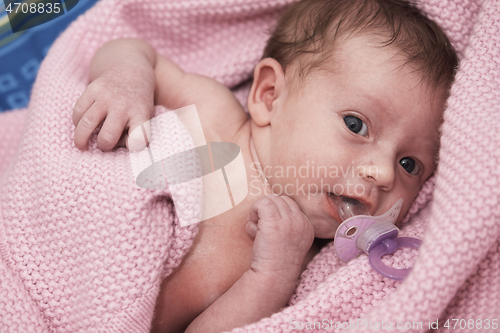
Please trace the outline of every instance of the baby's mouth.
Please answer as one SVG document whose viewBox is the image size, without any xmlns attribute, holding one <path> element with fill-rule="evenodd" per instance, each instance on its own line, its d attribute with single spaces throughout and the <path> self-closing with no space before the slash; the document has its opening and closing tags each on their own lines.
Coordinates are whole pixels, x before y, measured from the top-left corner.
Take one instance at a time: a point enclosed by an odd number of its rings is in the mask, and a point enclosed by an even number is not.
<svg viewBox="0 0 500 333">
<path fill-rule="evenodd" d="M 342 221 L 339 215 L 338 210 L 338 202 L 337 197 L 335 194 L 328 192 L 324 197 L 327 210 L 329 214 L 338 224 L 342 223 Z"/>
<path fill-rule="evenodd" d="M 353 198 L 343 196 L 339 196 L 332 193 L 327 193 L 337 205 L 337 211 L 341 221 L 344 221 L 351 217 L 359 215 L 370 215 L 369 211 L 364 204 Z"/>
</svg>

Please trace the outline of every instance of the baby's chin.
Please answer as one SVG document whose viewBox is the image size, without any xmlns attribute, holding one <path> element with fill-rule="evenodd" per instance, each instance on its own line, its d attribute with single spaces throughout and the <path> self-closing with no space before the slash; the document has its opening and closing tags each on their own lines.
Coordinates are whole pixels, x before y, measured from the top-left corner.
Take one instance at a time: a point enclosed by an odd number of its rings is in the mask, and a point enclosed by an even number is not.
<svg viewBox="0 0 500 333">
<path fill-rule="evenodd" d="M 340 224 L 340 222 L 336 227 L 332 227 L 330 223 L 326 228 L 323 224 L 316 223 L 312 223 L 315 231 L 315 238 L 328 239 L 334 239 L 335 234 L 337 229 Z"/>
</svg>

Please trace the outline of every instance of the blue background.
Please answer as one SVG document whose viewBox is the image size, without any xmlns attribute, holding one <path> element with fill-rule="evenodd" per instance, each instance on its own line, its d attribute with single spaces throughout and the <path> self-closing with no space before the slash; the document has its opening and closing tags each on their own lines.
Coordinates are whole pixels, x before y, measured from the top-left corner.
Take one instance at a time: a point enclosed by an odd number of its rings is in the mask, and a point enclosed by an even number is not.
<svg viewBox="0 0 500 333">
<path fill-rule="evenodd" d="M 59 35 L 71 22 L 95 4 L 99 0 L 80 0 L 75 7 L 61 16 L 51 21 L 24 31 L 12 33 L 5 9 L 3 1 L 0 2 L 0 112 L 19 108 L 23 108 L 28 105 L 31 89 L 37 74 L 39 66 L 54 41 Z M 29 1 L 18 1 L 21 2 L 31 2 Z"/>
</svg>

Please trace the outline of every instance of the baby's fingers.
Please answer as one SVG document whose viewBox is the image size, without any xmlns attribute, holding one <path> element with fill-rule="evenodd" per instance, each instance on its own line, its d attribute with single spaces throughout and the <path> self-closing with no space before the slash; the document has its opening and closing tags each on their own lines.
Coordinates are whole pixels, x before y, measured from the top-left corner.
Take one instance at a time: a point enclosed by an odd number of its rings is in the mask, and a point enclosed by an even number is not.
<svg viewBox="0 0 500 333">
<path fill-rule="evenodd" d="M 128 150 L 132 152 L 142 150 L 146 146 L 149 141 L 151 137 L 150 121 L 150 113 L 145 112 L 136 115 L 130 119 L 129 124 L 129 131 L 126 142 Z"/>
<path fill-rule="evenodd" d="M 278 208 L 275 203 L 272 199 L 272 197 L 277 195 L 272 194 L 268 196 L 260 198 L 251 205 L 248 220 L 257 223 L 261 219 L 278 219 L 282 216 L 279 212 Z"/>
<path fill-rule="evenodd" d="M 284 216 L 289 215 L 292 211 L 288 203 L 281 197 L 275 194 L 274 194 L 261 198 L 252 204 L 249 215 L 249 220 L 257 223 L 259 219 L 266 219 L 277 220 Z"/>
<path fill-rule="evenodd" d="M 127 122 L 126 118 L 117 113 L 110 113 L 106 118 L 102 127 L 99 132 L 97 140 L 98 148 L 104 151 L 109 151 L 113 149 L 117 144 L 122 134 Z"/>
<path fill-rule="evenodd" d="M 247 234 L 252 238 L 250 239 L 255 239 L 258 229 L 257 223 L 250 221 L 248 223 L 247 221 L 246 228 Z"/>
<path fill-rule="evenodd" d="M 72 118 L 74 126 L 77 127 L 81 119 L 86 112 L 94 103 L 96 99 L 93 93 L 93 91 L 91 92 L 88 86 L 87 88 L 84 92 L 78 99 L 75 104 L 73 108 L 73 111 Z"/>
<path fill-rule="evenodd" d="M 291 211 L 296 212 L 302 212 L 300 208 L 296 202 L 294 200 L 287 196 L 280 196 L 280 198 L 282 198 L 284 202 L 286 202 Z"/>
<path fill-rule="evenodd" d="M 99 126 L 106 116 L 106 109 L 102 106 L 99 107 L 95 102 L 81 117 L 76 125 L 76 129 L 74 134 L 74 138 L 75 146 L 81 150 L 86 150 L 88 141 L 93 131 Z"/>
</svg>

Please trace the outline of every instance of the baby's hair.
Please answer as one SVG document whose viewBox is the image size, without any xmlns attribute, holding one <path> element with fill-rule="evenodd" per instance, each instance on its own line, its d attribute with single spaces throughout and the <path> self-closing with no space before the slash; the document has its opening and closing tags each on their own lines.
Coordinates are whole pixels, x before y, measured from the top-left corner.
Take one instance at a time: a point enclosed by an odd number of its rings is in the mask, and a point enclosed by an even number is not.
<svg viewBox="0 0 500 333">
<path fill-rule="evenodd" d="M 351 33 L 364 32 L 375 33 L 383 38 L 382 46 L 394 45 L 406 55 L 406 62 L 414 65 L 424 78 L 435 87 L 440 86 L 449 87 L 453 81 L 458 61 L 455 51 L 447 37 L 437 24 L 429 19 L 411 2 L 403 0 L 302 0 L 291 5 L 284 13 L 268 41 L 264 51 L 263 58 L 271 57 L 278 61 L 285 71 L 290 63 L 298 58 L 300 66 L 299 76 L 304 76 L 312 70 L 321 66 L 329 57 L 335 49 L 336 41 L 341 37 L 349 37 Z M 302 54 L 312 54 L 317 55 L 311 59 L 302 59 Z"/>
</svg>

